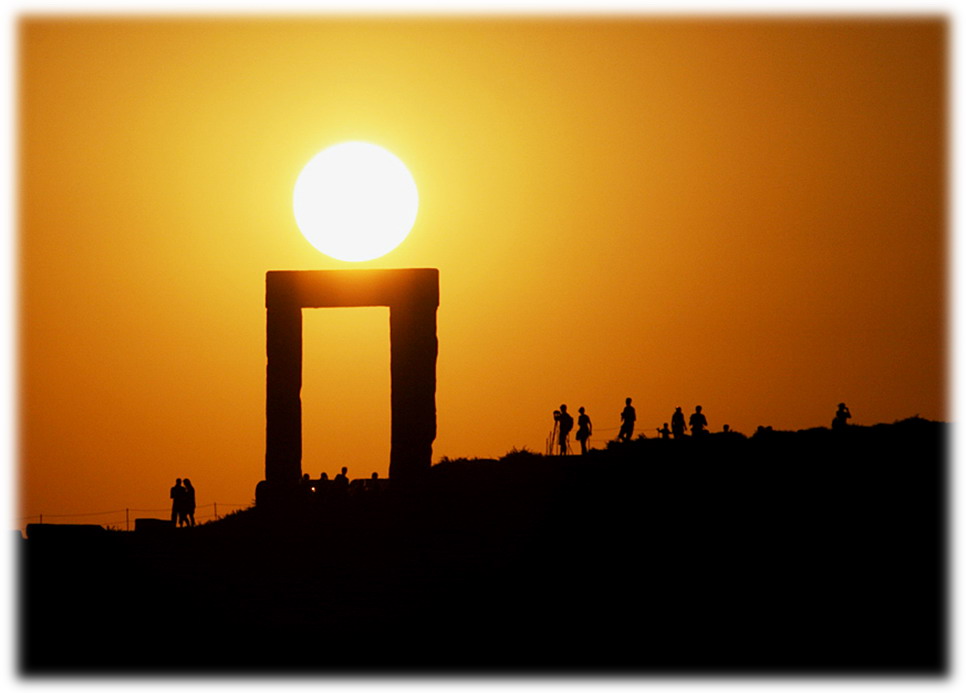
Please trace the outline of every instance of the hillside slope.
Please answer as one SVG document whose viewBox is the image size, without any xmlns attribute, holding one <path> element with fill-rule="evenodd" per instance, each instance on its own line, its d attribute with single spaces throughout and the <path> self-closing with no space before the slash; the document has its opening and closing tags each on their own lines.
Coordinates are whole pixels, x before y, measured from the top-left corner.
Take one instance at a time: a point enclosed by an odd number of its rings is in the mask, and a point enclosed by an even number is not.
<svg viewBox="0 0 966 693">
<path fill-rule="evenodd" d="M 947 670 L 947 424 L 912 419 L 894 424 L 742 436 L 713 435 L 703 440 L 639 440 L 582 457 L 548 457 L 522 452 L 497 460 L 458 460 L 435 465 L 425 488 L 408 493 L 390 492 L 332 503 L 294 503 L 283 515 L 270 517 L 256 508 L 198 528 L 150 535 L 104 532 L 87 538 L 39 535 L 24 542 L 22 560 L 21 656 L 25 674 L 226 672 L 389 673 L 842 674 L 941 674 Z"/>
</svg>

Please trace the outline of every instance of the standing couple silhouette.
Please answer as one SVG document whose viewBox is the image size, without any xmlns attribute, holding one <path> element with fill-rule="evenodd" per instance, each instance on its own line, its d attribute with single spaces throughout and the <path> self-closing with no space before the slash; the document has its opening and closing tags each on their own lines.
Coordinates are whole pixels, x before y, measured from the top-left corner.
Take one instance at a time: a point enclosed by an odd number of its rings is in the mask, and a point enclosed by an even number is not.
<svg viewBox="0 0 966 693">
<path fill-rule="evenodd" d="M 170 498 L 172 499 L 171 522 L 177 526 L 195 526 L 195 521 L 194 514 L 196 505 L 195 498 L 195 490 L 188 478 L 183 479 L 177 478 L 175 484 L 170 490 Z"/>
</svg>

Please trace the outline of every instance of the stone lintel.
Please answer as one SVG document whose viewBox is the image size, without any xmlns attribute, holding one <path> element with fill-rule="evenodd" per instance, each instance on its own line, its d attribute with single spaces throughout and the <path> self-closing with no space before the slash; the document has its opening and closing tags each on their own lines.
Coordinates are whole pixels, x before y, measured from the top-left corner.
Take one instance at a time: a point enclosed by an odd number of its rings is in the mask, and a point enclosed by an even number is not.
<svg viewBox="0 0 966 693">
<path fill-rule="evenodd" d="M 266 273 L 266 307 L 270 309 L 275 306 L 290 305 L 305 308 L 387 306 L 414 304 L 424 307 L 439 307 L 439 291 L 438 270 L 426 268 L 401 269 L 347 270 L 312 270 L 270 271 Z"/>
</svg>

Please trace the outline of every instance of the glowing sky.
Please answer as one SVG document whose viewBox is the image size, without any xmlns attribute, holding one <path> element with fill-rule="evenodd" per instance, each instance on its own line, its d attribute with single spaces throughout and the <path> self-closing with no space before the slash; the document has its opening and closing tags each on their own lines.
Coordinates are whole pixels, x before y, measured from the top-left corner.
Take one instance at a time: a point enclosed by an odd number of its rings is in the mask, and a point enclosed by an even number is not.
<svg viewBox="0 0 966 693">
<path fill-rule="evenodd" d="M 354 267 L 320 254 L 300 235 L 290 207 L 293 186 L 303 164 L 327 145 L 355 139 L 379 144 L 403 159 L 420 188 L 419 218 L 405 243 L 364 267 L 434 267 L 440 269 L 438 428 L 434 457 L 497 456 L 516 446 L 542 451 L 554 408 L 585 406 L 596 426 L 595 447 L 615 436 L 625 396 L 634 397 L 639 427 L 650 435 L 677 407 L 703 406 L 712 430 L 828 426 L 838 401 L 847 402 L 858 425 L 915 416 L 946 419 L 946 59 L 948 26 L 943 19 L 592 18 L 151 19 L 27 17 L 19 24 L 19 377 L 21 516 L 165 507 L 174 477 L 190 476 L 202 503 L 248 503 L 264 471 L 265 271 Z M 304 469 L 315 477 L 347 464 L 354 478 L 387 471 L 389 439 L 388 309 L 305 310 Z"/>
</svg>

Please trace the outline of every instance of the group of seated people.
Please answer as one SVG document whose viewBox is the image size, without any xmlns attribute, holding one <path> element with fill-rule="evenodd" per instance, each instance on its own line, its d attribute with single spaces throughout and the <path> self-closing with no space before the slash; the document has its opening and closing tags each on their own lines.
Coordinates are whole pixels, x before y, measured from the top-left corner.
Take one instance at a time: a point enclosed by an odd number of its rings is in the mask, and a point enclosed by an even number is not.
<svg viewBox="0 0 966 693">
<path fill-rule="evenodd" d="M 312 479 L 308 473 L 304 473 L 299 484 L 305 493 L 319 499 L 336 499 L 379 492 L 382 488 L 382 481 L 377 472 L 373 472 L 369 479 L 357 479 L 350 482 L 347 473 L 347 467 L 343 466 L 338 474 L 331 480 L 326 472 L 322 472 L 318 479 Z"/>
</svg>

